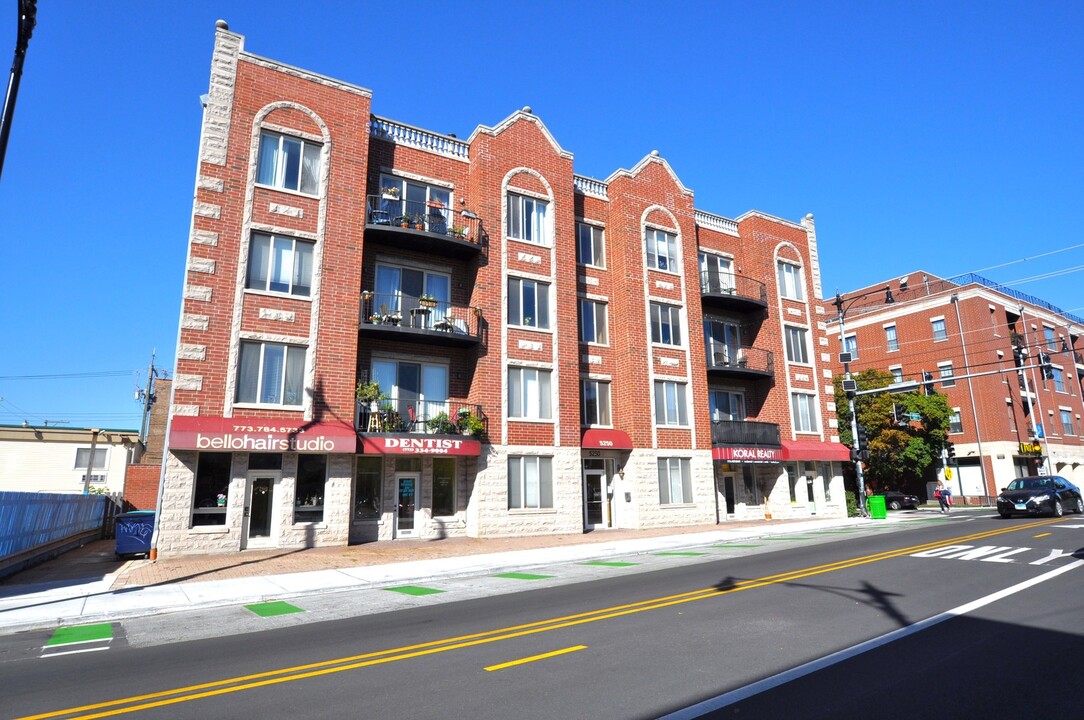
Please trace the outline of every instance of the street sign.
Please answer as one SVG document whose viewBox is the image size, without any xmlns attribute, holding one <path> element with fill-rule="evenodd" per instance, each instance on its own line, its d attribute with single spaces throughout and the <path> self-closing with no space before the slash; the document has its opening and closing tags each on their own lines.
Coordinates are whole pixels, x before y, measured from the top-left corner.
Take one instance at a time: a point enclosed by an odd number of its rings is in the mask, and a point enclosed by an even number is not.
<svg viewBox="0 0 1084 720">
<path fill-rule="evenodd" d="M 913 421 L 920 421 L 921 419 L 921 414 L 912 412 L 913 413 L 909 413 L 909 419 Z"/>
<path fill-rule="evenodd" d="M 1037 437 L 1041 439 L 1046 437 L 1045 436 L 1044 428 L 1042 423 L 1037 423 Z"/>
</svg>

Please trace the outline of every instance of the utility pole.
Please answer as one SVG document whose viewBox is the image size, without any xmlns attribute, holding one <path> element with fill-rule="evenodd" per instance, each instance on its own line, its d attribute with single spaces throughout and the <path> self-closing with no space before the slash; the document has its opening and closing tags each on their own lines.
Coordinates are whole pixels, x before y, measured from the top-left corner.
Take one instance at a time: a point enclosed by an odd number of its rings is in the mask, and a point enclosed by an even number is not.
<svg viewBox="0 0 1084 720">
<path fill-rule="evenodd" d="M 146 450 L 146 444 L 149 431 L 149 423 L 151 407 L 157 399 L 154 390 L 154 380 L 159 375 L 155 365 L 156 347 L 152 352 L 152 356 L 148 370 L 147 382 L 146 389 L 137 391 L 137 399 L 141 400 L 143 405 L 142 417 L 139 438 L 141 448 L 140 457 Z M 137 463 L 140 458 L 136 458 Z"/>
<path fill-rule="evenodd" d="M 2 112 L 0 116 L 0 174 L 2 174 L 4 160 L 14 114 L 14 110 L 21 78 L 26 53 L 31 36 L 36 23 L 36 0 L 18 0 L 18 19 L 17 36 L 13 64 L 11 69 Z"/>
</svg>

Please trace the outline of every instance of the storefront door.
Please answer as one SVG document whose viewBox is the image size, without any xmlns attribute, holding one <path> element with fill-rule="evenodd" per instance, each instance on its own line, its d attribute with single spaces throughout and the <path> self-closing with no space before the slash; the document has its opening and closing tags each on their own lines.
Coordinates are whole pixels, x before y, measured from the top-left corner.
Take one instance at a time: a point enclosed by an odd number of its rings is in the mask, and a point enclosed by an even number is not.
<svg viewBox="0 0 1084 720">
<path fill-rule="evenodd" d="M 274 500 L 277 486 L 280 479 L 280 472 L 251 471 L 248 476 L 242 533 L 242 548 L 276 547 L 277 543 L 277 508 Z"/>
<path fill-rule="evenodd" d="M 735 482 L 733 473 L 725 473 L 717 479 L 717 493 L 723 497 L 717 497 L 717 507 L 724 508 L 726 516 L 733 516 L 735 512 Z M 720 517 L 716 519 L 721 522 L 727 518 Z"/>
<path fill-rule="evenodd" d="M 419 475 L 397 475 L 397 503 L 395 533 L 395 537 L 412 537 L 415 532 L 415 521 L 417 490 L 419 479 Z"/>
<path fill-rule="evenodd" d="M 589 530 L 612 527 L 612 521 L 610 497 L 607 475 L 605 467 L 606 463 L 602 460 L 586 460 L 584 464 L 584 497 L 585 529 Z"/>
</svg>

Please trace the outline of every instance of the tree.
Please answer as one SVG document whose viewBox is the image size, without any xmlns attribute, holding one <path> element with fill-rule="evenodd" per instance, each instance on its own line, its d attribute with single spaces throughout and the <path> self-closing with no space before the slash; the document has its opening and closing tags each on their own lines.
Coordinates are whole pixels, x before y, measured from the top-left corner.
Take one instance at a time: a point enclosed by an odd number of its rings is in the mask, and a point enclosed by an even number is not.
<svg viewBox="0 0 1084 720">
<path fill-rule="evenodd" d="M 869 461 L 865 467 L 865 476 L 878 488 L 890 487 L 921 495 L 924 476 L 940 456 L 949 427 L 951 410 L 942 394 L 927 395 L 919 393 L 891 394 L 886 392 L 855 396 L 855 412 L 868 437 Z M 841 388 L 842 377 L 835 377 L 835 397 L 841 442 L 853 447 L 850 412 L 846 395 Z M 868 369 L 852 375 L 860 391 L 887 387 L 893 380 L 892 374 L 878 369 Z M 898 405 L 908 413 L 918 413 L 922 419 L 898 426 L 893 419 L 893 404 Z"/>
</svg>

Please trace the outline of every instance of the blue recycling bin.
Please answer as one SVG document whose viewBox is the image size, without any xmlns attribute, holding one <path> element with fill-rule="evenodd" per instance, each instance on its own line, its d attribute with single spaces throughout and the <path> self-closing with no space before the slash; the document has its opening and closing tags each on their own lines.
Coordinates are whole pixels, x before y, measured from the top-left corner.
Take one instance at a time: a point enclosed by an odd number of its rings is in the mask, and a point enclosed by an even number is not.
<svg viewBox="0 0 1084 720">
<path fill-rule="evenodd" d="M 156 512 L 152 510 L 142 510 L 123 513 L 116 516 L 115 533 L 116 544 L 114 553 L 118 556 L 150 552 Z"/>
</svg>

